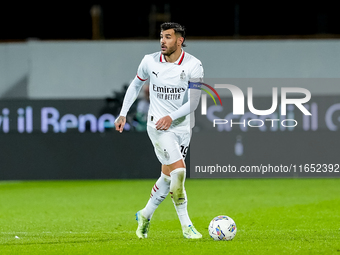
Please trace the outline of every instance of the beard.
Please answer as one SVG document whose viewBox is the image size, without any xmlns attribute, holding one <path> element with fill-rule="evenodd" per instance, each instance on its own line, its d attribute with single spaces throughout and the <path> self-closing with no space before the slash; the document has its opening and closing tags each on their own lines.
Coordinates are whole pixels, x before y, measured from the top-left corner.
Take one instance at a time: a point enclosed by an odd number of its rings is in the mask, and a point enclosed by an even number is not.
<svg viewBox="0 0 340 255">
<path fill-rule="evenodd" d="M 175 44 L 174 46 L 170 47 L 169 46 L 163 54 L 165 56 L 169 56 L 173 54 L 177 49 L 177 45 Z"/>
</svg>

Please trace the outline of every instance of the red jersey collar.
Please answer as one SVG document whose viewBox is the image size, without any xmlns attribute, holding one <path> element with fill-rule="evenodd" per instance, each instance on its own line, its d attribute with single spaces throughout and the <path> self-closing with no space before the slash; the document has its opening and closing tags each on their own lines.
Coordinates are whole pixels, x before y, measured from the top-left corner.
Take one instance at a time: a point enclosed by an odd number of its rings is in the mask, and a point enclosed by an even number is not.
<svg viewBox="0 0 340 255">
<path fill-rule="evenodd" d="M 181 65 L 181 64 L 183 61 L 185 53 L 183 49 L 182 50 L 180 57 L 174 62 L 174 64 Z M 160 54 L 160 62 L 165 63 L 167 62 L 164 56 L 162 55 L 164 54 Z"/>
</svg>

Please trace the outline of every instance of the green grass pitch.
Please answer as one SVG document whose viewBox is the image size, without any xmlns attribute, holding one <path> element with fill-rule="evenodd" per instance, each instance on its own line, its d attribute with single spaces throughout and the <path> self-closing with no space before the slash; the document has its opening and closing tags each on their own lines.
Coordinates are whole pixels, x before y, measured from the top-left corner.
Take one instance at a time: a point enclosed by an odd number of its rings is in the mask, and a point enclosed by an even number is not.
<svg viewBox="0 0 340 255">
<path fill-rule="evenodd" d="M 8 182 L 0 182 L 0 254 L 145 254 L 340 254 L 340 179 L 227 179 L 201 180 L 187 179 L 186 184 L 189 214 L 195 226 L 203 235 L 202 240 L 188 240 L 183 238 L 177 216 L 170 197 L 165 200 L 156 211 L 152 220 L 148 239 L 140 240 L 135 236 L 136 224 L 134 213 L 146 205 L 154 180 L 66 181 Z M 222 214 L 228 215 L 234 219 L 238 228 L 236 236 L 233 241 L 214 241 L 209 237 L 207 228 L 211 219 Z"/>
</svg>

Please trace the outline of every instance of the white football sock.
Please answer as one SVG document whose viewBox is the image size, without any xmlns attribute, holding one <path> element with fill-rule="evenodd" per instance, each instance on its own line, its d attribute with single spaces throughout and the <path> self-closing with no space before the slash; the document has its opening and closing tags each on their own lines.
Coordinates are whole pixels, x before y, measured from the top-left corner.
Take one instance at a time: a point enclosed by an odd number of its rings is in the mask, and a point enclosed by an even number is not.
<svg viewBox="0 0 340 255">
<path fill-rule="evenodd" d="M 150 198 L 144 209 L 142 209 L 142 214 L 145 218 L 150 219 L 151 219 L 154 212 L 158 207 L 161 202 L 165 199 L 169 192 L 170 188 L 170 177 L 162 173 L 160 177 L 156 182 L 151 191 Z"/>
<path fill-rule="evenodd" d="M 171 197 L 175 207 L 180 221 L 182 226 L 187 226 L 192 225 L 192 223 L 188 215 L 187 208 L 187 199 L 186 192 L 184 186 L 184 184 L 186 176 L 186 169 L 184 168 L 178 168 L 176 169 L 170 173 L 171 180 L 170 187 L 170 191 Z"/>
</svg>

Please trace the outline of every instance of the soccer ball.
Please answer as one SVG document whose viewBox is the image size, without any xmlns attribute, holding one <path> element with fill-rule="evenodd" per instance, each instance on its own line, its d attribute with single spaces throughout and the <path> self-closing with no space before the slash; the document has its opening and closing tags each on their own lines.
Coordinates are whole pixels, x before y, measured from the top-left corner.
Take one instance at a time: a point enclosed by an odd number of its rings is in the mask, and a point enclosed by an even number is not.
<svg viewBox="0 0 340 255">
<path fill-rule="evenodd" d="M 208 228 L 209 234 L 214 240 L 227 240 L 227 241 L 231 240 L 235 237 L 237 230 L 236 224 L 235 223 L 233 219 L 227 216 L 222 215 L 214 218 L 210 223 Z"/>
</svg>

